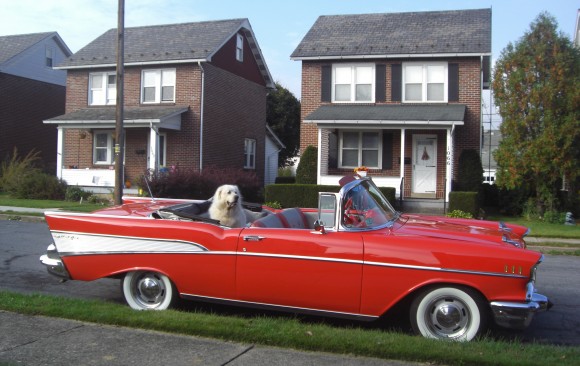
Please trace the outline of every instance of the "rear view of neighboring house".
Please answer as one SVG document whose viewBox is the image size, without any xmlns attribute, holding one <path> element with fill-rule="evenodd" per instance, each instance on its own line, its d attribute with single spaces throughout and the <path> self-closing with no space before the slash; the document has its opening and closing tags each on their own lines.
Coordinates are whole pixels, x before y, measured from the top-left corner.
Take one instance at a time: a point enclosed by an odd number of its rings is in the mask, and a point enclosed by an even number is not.
<svg viewBox="0 0 580 366">
<path fill-rule="evenodd" d="M 275 86 L 247 18 L 217 21 L 125 28 L 124 83 L 125 181 L 137 181 L 146 171 L 169 167 L 187 168 L 199 171 L 211 166 L 229 169 L 245 169 L 254 171 L 263 180 L 265 174 L 266 124 L 266 93 Z M 57 174 L 70 184 L 84 186 L 96 191 L 114 186 L 114 147 L 117 80 L 116 75 L 117 29 L 110 29 L 59 65 L 58 69 L 67 71 L 66 113 L 44 121 L 58 131 Z"/>
<path fill-rule="evenodd" d="M 42 124 L 43 120 L 63 113 L 65 109 L 65 95 L 66 71 L 52 69 L 55 65 L 71 55 L 71 51 L 56 32 L 47 32 L 31 34 L 0 36 L 0 161 L 13 154 L 14 148 L 17 148 L 19 156 L 24 156 L 32 150 L 37 151 L 45 169 L 54 171 L 56 159 L 56 132 L 53 127 Z"/>
</svg>

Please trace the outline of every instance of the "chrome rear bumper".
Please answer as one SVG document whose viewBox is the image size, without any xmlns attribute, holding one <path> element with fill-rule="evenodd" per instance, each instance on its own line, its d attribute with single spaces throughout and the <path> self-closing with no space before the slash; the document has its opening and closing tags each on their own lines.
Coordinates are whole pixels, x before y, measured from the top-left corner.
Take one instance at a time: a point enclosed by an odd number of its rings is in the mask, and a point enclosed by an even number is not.
<svg viewBox="0 0 580 366">
<path fill-rule="evenodd" d="M 64 280 L 69 280 L 70 276 L 67 270 L 58 253 L 54 244 L 50 244 L 47 249 L 47 254 L 40 256 L 40 262 L 47 267 L 47 271 L 51 274 Z"/>
</svg>

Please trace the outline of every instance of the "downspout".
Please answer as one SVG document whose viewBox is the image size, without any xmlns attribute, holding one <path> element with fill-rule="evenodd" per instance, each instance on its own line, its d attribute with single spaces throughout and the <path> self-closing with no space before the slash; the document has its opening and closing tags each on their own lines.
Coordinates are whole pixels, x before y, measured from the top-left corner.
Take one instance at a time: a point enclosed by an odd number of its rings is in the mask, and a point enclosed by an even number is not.
<svg viewBox="0 0 580 366">
<path fill-rule="evenodd" d="M 203 167 L 203 138 L 204 116 L 204 108 L 205 78 L 205 73 L 200 61 L 198 61 L 198 65 L 201 71 L 201 85 L 200 108 L 200 126 L 199 149 L 199 171 L 201 174 Z"/>
</svg>

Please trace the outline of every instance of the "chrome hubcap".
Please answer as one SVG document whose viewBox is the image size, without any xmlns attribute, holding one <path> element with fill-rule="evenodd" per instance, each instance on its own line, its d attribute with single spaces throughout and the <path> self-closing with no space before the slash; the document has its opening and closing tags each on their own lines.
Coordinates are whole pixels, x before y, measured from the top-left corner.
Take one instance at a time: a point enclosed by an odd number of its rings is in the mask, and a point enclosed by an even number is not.
<svg viewBox="0 0 580 366">
<path fill-rule="evenodd" d="M 454 338 L 463 335 L 466 331 L 470 322 L 470 314 L 466 305 L 461 301 L 456 298 L 450 297 L 445 297 L 433 301 L 428 308 L 429 312 L 426 316 L 426 323 L 434 334 L 440 337 L 447 338 Z"/>
<path fill-rule="evenodd" d="M 163 281 L 153 273 L 147 272 L 149 273 L 144 273 L 136 279 L 134 289 L 134 299 L 145 307 L 153 308 L 160 304 L 164 299 L 166 291 Z"/>
</svg>

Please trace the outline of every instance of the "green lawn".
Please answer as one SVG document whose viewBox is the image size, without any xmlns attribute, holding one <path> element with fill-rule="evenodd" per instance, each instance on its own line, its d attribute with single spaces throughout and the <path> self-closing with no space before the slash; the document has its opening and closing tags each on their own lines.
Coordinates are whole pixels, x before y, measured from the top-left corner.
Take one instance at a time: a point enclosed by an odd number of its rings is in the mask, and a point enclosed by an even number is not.
<svg viewBox="0 0 580 366">
<path fill-rule="evenodd" d="M 548 223 L 541 221 L 529 221 L 522 217 L 500 216 L 491 216 L 487 219 L 494 221 L 503 221 L 503 222 L 516 224 L 528 227 L 531 229 L 529 236 L 551 238 L 571 238 L 580 239 L 580 225 L 571 226 L 569 225 Z"/>
<path fill-rule="evenodd" d="M 0 206 L 9 206 L 30 208 L 51 209 L 55 208 L 72 211 L 90 212 L 104 207 L 104 205 L 87 203 L 86 201 L 82 203 L 78 202 L 55 200 L 43 200 L 21 199 L 13 198 L 4 193 L 0 193 Z M 23 214 L 23 212 L 14 211 L 14 213 Z"/>
<path fill-rule="evenodd" d="M 254 313 L 235 315 L 223 315 L 204 310 L 135 311 L 124 305 L 94 300 L 85 300 L 39 295 L 24 295 L 0 290 L 0 309 L 25 314 L 50 316 L 104 324 L 154 330 L 179 334 L 209 337 L 229 341 L 289 348 L 303 350 L 328 352 L 386 359 L 450 365 L 577 365 L 580 358 L 580 347 L 568 347 L 491 338 L 487 337 L 467 343 L 437 341 L 386 329 L 384 325 L 369 326 L 357 323 L 338 324 L 317 319 L 313 320 L 284 315 Z"/>
</svg>

